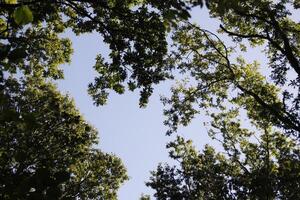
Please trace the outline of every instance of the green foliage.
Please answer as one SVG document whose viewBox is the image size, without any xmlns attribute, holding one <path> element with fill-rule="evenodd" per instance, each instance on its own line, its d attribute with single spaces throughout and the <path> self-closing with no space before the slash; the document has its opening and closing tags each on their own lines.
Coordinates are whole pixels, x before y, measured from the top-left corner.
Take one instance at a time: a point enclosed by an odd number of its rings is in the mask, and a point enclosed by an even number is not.
<svg viewBox="0 0 300 200">
<path fill-rule="evenodd" d="M 171 97 L 166 97 L 162 99 L 166 107 L 164 113 L 168 119 L 164 122 L 169 128 L 168 135 L 175 133 L 180 126 L 187 126 L 197 114 L 204 114 L 210 117 L 210 122 L 206 124 L 209 136 L 214 140 L 220 142 L 217 153 L 213 147 L 206 145 L 204 149 L 199 152 L 192 146 L 191 142 L 179 137 L 168 145 L 171 158 L 179 162 L 174 166 L 160 164 L 153 173 L 147 185 L 155 190 L 155 197 L 162 200 L 173 199 L 299 199 L 299 176 L 300 172 L 299 163 L 300 154 L 299 143 L 300 124 L 299 109 L 299 88 L 300 64 L 299 60 L 300 42 L 299 24 L 292 19 L 291 13 L 296 11 L 291 9 L 292 3 L 296 8 L 297 1 L 284 0 L 280 1 L 241 1 L 213 0 L 208 2 L 211 16 L 220 19 L 220 36 L 191 23 L 182 23 L 172 36 L 174 49 L 171 53 L 169 62 L 183 74 L 189 77 L 173 87 Z M 243 52 L 248 53 L 249 47 L 263 47 L 263 54 L 268 62 L 266 66 L 260 67 L 258 62 L 247 63 L 243 57 Z M 231 36 L 232 42 L 223 41 L 223 35 Z M 241 49 L 242 55 L 237 55 Z"/>
<path fill-rule="evenodd" d="M 141 200 L 150 200 L 151 199 L 149 195 L 145 195 L 143 193 L 140 199 Z"/>
<path fill-rule="evenodd" d="M 168 146 L 170 149 L 170 157 L 178 161 L 180 166 L 159 165 L 156 171 L 152 172 L 152 176 L 147 185 L 155 190 L 154 196 L 159 200 L 176 199 L 195 199 L 195 200 L 208 199 L 217 200 L 222 199 L 240 199 L 299 199 L 299 194 L 294 191 L 299 191 L 299 176 L 300 172 L 299 159 L 299 146 L 293 141 L 291 141 L 280 133 L 273 132 L 264 134 L 260 139 L 260 143 L 254 143 L 244 139 L 243 143 L 236 141 L 235 143 L 233 138 L 222 143 L 227 152 L 226 156 L 222 153 L 217 153 L 211 146 L 206 146 L 202 152 L 197 152 L 191 144 L 191 141 L 186 141 L 182 138 L 178 137 L 175 142 L 171 142 Z"/>
<path fill-rule="evenodd" d="M 5 3 L 10 4 L 16 4 L 17 2 L 17 0 L 5 0 Z"/>
<path fill-rule="evenodd" d="M 120 160 L 112 155 L 106 154 L 92 147 L 97 143 L 97 131 L 87 123 L 76 109 L 73 102 L 66 96 L 61 95 L 54 86 L 40 79 L 34 78 L 29 78 L 21 82 L 11 78 L 5 79 L 2 78 L 0 96 L 0 121 L 1 125 L 0 130 L 0 199 L 74 199 L 78 198 L 85 199 L 116 199 L 117 196 L 116 191 L 127 178 L 126 171 Z"/>
<path fill-rule="evenodd" d="M 244 46 L 246 38 L 251 45 L 261 45 L 268 43 L 264 52 L 269 63 L 270 76 L 269 80 L 260 74 L 259 62 L 248 63 L 240 56 L 235 56 L 236 52 L 233 47 L 225 45 L 218 35 L 195 25 L 187 23 L 178 29 L 173 36 L 175 51 L 171 54 L 170 65 L 176 66 L 183 74 L 190 74 L 191 86 L 185 88 L 186 83 L 173 88 L 173 97 L 163 99 L 164 103 L 172 106 L 164 111 L 168 118 L 166 124 L 170 126 L 169 134 L 175 131 L 179 125 L 187 125 L 197 112 L 196 106 L 205 109 L 211 108 L 223 111 L 228 105 L 242 107 L 247 111 L 249 119 L 258 122 L 257 118 L 261 118 L 284 130 L 288 134 L 299 135 L 300 129 L 299 113 L 297 112 L 299 101 L 299 92 L 297 92 L 299 75 L 299 62 L 297 58 L 299 51 L 299 34 L 296 24 L 288 17 L 290 13 L 287 9 L 285 4 L 290 3 L 284 1 L 277 4 L 263 1 L 259 4 L 255 4 L 255 10 L 251 5 L 251 1 L 235 3 L 220 8 L 218 4 L 210 1 L 210 10 L 213 16 L 218 17 L 222 16 L 221 31 L 233 38 L 233 42 L 245 50 Z M 287 76 L 288 73 L 296 72 L 296 76 Z M 260 31 L 260 26 L 267 29 Z M 263 20 L 267 16 L 270 21 Z M 268 15 L 269 11 L 275 15 Z M 261 69 L 267 70 L 267 66 Z M 280 86 L 282 90 L 274 86 Z M 224 5 L 229 2 L 223 1 Z M 277 34 L 280 30 L 281 34 Z"/>
<path fill-rule="evenodd" d="M 63 63 L 69 62 L 72 51 L 69 40 L 60 38 L 59 34 L 69 29 L 78 35 L 85 33 L 98 32 L 111 49 L 109 62 L 99 56 L 94 67 L 98 74 L 94 82 L 89 85 L 89 92 L 98 106 L 105 103 L 111 90 L 121 94 L 128 88 L 129 90 L 140 89 L 140 105 L 144 107 L 153 91 L 153 85 L 167 79 L 172 78 L 165 61 L 167 57 L 167 33 L 176 27 L 180 20 L 187 20 L 190 16 L 189 11 L 193 6 L 202 5 L 203 1 L 195 1 L 188 3 L 184 1 L 172 0 L 163 1 L 151 0 L 140 1 L 132 0 L 116 0 L 96 2 L 90 0 L 80 1 L 74 1 L 68 0 L 60 2 L 49 0 L 45 1 L 29 1 L 24 6 L 20 3 L 14 4 L 3 4 L 0 9 L 1 20 L 8 22 L 4 25 L 0 25 L 0 43 L 8 50 L 1 54 L 0 65 L 2 71 L 14 73 L 19 69 L 26 74 L 35 74 L 56 79 L 63 78 L 62 70 L 58 66 Z M 22 56 L 15 58 L 14 54 L 8 57 L 14 49 L 22 49 Z M 13 11 L 13 21 L 11 13 Z"/>
<path fill-rule="evenodd" d="M 60 34 L 69 29 L 78 35 L 96 31 L 104 38 L 104 42 L 108 44 L 111 51 L 109 62 L 102 59 L 101 54 L 97 58 L 95 69 L 99 75 L 89 87 L 89 92 L 97 105 L 105 103 L 110 89 L 120 94 L 125 92 L 127 85 L 130 90 L 141 89 L 141 95 L 140 106 L 145 105 L 153 90 L 151 86 L 171 77 L 165 65 L 165 59 L 167 55 L 167 44 L 166 40 L 167 32 L 174 28 L 179 20 L 188 18 L 191 6 L 177 0 L 159 1 L 154 0 L 138 1 L 134 0 L 88 1 L 75 1 L 71 0 L 61 1 L 5 1 L 0 5 L 0 80 L 1 84 L 0 115 L 0 182 L 0 199 L 116 199 L 116 192 L 122 182 L 127 179 L 126 172 L 120 160 L 114 156 L 106 154 L 92 148 L 96 143 L 96 131 L 85 122 L 68 97 L 59 94 L 54 86 L 44 81 L 63 78 L 63 72 L 60 65 L 71 61 L 72 48 L 69 38 L 62 38 Z"/>
<path fill-rule="evenodd" d="M 17 8 L 16 9 L 13 14 L 15 22 L 19 25 L 22 25 L 27 24 L 33 21 L 33 15 L 31 11 L 28 6 L 25 5 Z"/>
<path fill-rule="evenodd" d="M 121 94 L 128 90 L 140 90 L 140 106 L 145 106 L 153 90 L 153 85 L 174 77 L 174 70 L 190 77 L 173 87 L 171 98 L 164 98 L 166 123 L 170 128 L 167 134 L 172 134 L 182 125 L 186 127 L 197 114 L 204 113 L 211 117 L 208 135 L 220 142 L 224 152 L 218 153 L 209 145 L 201 152 L 196 151 L 190 142 L 180 138 L 169 144 L 171 158 L 179 160 L 180 165 L 176 167 L 160 165 L 147 185 L 155 189 L 157 199 L 298 199 L 299 173 L 299 144 L 300 122 L 299 118 L 300 92 L 299 86 L 300 26 L 291 18 L 292 8 L 299 9 L 299 0 L 272 1 L 268 0 L 250 1 L 211 0 L 206 2 L 211 16 L 220 19 L 220 33 L 229 36 L 232 40 L 229 46 L 216 34 L 188 22 L 190 9 L 195 6 L 203 5 L 203 1 L 159 0 L 140 0 L 80 1 L 30 1 L 24 5 L 9 0 L 0 6 L 0 37 L 1 115 L 0 139 L 1 145 L 1 194 L 4 199 L 75 199 L 115 199 L 118 187 L 127 177 L 119 159 L 90 148 L 95 142 L 96 134 L 93 128 L 86 124 L 69 100 L 56 92 L 55 88 L 40 80 L 64 78 L 60 65 L 70 61 L 72 51 L 70 39 L 59 37 L 67 28 L 78 35 L 97 31 L 111 49 L 108 61 L 98 54 L 94 67 L 98 74 L 88 90 L 96 105 L 104 105 L 111 90 Z M 250 47 L 262 47 L 269 64 L 260 68 L 258 62 L 247 63 L 243 57 L 236 55 L 239 50 L 246 53 Z M 166 37 L 172 31 L 173 52 L 168 51 Z M 260 70 L 269 68 L 269 78 L 262 75 Z M 34 77 L 22 83 L 23 77 Z M 246 128 L 242 120 L 249 122 Z"/>
</svg>

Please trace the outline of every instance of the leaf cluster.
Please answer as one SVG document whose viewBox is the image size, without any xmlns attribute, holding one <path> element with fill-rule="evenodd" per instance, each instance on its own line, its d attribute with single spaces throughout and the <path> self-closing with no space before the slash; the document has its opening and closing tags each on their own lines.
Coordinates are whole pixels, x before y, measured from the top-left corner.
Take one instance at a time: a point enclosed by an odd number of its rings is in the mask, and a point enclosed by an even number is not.
<svg viewBox="0 0 300 200">
<path fill-rule="evenodd" d="M 22 81 L 11 78 L 1 81 L 0 106 L 1 111 L 0 118 L 0 180 L 1 184 L 0 189 L 0 199 L 74 199 L 78 198 L 85 199 L 116 199 L 116 192 L 122 182 L 127 179 L 126 171 L 119 158 L 102 152 L 92 147 L 97 143 L 97 133 L 95 129 L 86 122 L 75 107 L 73 101 L 67 96 L 61 95 L 53 85 L 45 82 L 41 79 L 33 78 L 29 78 Z"/>
<path fill-rule="evenodd" d="M 279 1 L 243 1 L 211 0 L 209 4 L 210 15 L 220 20 L 219 34 L 210 31 L 188 22 L 181 25 L 175 32 L 172 37 L 174 43 L 169 62 L 184 75 L 190 77 L 172 87 L 172 97 L 166 97 L 162 99 L 166 107 L 164 113 L 166 117 L 165 124 L 170 127 L 166 135 L 175 134 L 179 127 L 189 125 L 193 118 L 200 113 L 206 114 L 211 120 L 207 123 L 209 136 L 214 140 L 219 142 L 218 152 L 212 147 L 207 145 L 202 151 L 198 151 L 192 146 L 191 142 L 179 137 L 168 145 L 171 158 L 179 162 L 174 166 L 160 164 L 153 173 L 147 185 L 155 190 L 155 198 L 160 199 L 298 199 L 299 173 L 299 111 L 298 107 L 299 95 L 299 24 L 290 16 L 299 8 L 296 1 L 283 0 Z M 261 67 L 257 60 L 249 64 L 239 53 L 248 53 L 248 48 L 260 47 L 268 63 Z M 226 41 L 224 35 L 232 39 L 230 42 Z"/>
</svg>

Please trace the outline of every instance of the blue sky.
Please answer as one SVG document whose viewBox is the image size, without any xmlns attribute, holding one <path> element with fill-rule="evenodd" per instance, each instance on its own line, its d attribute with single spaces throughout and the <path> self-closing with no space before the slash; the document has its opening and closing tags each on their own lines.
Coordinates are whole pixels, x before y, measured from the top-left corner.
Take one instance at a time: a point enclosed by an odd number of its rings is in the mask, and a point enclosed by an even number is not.
<svg viewBox="0 0 300 200">
<path fill-rule="evenodd" d="M 151 170 L 154 170 L 159 162 L 173 162 L 168 159 L 168 154 L 165 146 L 167 142 L 172 140 L 173 137 L 165 136 L 166 128 L 163 124 L 164 117 L 162 112 L 163 107 L 159 99 L 161 94 L 168 94 L 170 83 L 162 84 L 155 88 L 155 92 L 146 108 L 139 108 L 138 102 L 139 96 L 138 92 L 128 92 L 123 95 L 119 95 L 112 92 L 107 105 L 99 107 L 94 106 L 93 102 L 87 92 L 87 86 L 93 79 L 96 75 L 92 68 L 97 53 L 107 51 L 104 44 L 101 43 L 97 34 L 84 35 L 80 37 L 76 37 L 69 32 L 67 37 L 71 37 L 73 42 L 73 47 L 75 51 L 70 65 L 64 66 L 65 70 L 65 80 L 59 81 L 58 85 L 60 90 L 74 98 L 76 105 L 79 109 L 87 121 L 95 127 L 99 132 L 99 148 L 106 152 L 112 153 L 121 158 L 127 169 L 130 180 L 125 183 L 121 188 L 119 192 L 119 200 L 139 199 L 141 193 L 150 194 L 154 192 L 145 186 L 145 182 L 149 179 Z M 188 138 L 192 138 L 201 145 L 206 143 L 207 139 L 201 123 L 196 123 L 183 130 L 179 134 Z"/>
<path fill-rule="evenodd" d="M 96 55 L 101 53 L 104 57 L 108 55 L 108 49 L 106 45 L 102 43 L 102 39 L 97 33 L 87 34 L 77 37 L 69 31 L 63 35 L 72 39 L 74 51 L 71 64 L 63 66 L 65 70 L 65 80 L 59 81 L 58 84 L 60 90 L 68 94 L 74 99 L 77 106 L 87 121 L 95 127 L 99 132 L 99 148 L 106 152 L 112 153 L 121 158 L 128 171 L 130 178 L 121 188 L 119 192 L 119 200 L 131 200 L 138 199 L 142 193 L 149 194 L 153 194 L 152 190 L 146 187 L 144 183 L 149 179 L 151 170 L 154 170 L 159 162 L 174 162 L 168 159 L 168 154 L 165 146 L 167 142 L 172 141 L 173 137 L 165 136 L 166 127 L 162 126 L 164 118 L 162 113 L 163 107 L 159 100 L 159 94 L 169 95 L 170 82 L 163 83 L 156 87 L 153 95 L 147 107 L 143 109 L 139 108 L 138 103 L 139 96 L 138 92 L 128 92 L 122 95 L 111 93 L 107 106 L 95 107 L 90 97 L 87 93 L 87 87 L 88 83 L 92 82 L 96 74 L 92 67 L 95 62 Z M 203 119 L 199 116 L 192 124 L 179 130 L 178 134 L 185 137 L 193 140 L 195 145 L 200 149 L 205 144 L 210 142 L 206 134 L 207 130 L 203 125 Z M 214 31 L 218 28 L 219 23 L 215 20 L 209 19 L 208 14 L 206 9 L 195 9 L 192 14 L 194 22 L 198 23 L 203 28 Z M 257 60 L 262 63 L 262 67 L 265 71 L 266 60 L 260 52 L 261 49 L 248 49 L 246 57 L 248 61 Z M 292 18 L 299 19 L 299 14 L 295 14 Z"/>
<path fill-rule="evenodd" d="M 68 94 L 74 99 L 77 106 L 88 122 L 98 129 L 99 133 L 99 148 L 106 152 L 112 153 L 121 158 L 127 169 L 130 180 L 125 183 L 121 188 L 119 192 L 119 200 L 131 200 L 138 199 L 142 193 L 149 194 L 153 194 L 153 191 L 145 186 L 145 182 L 149 179 L 151 170 L 154 170 L 159 162 L 173 162 L 168 159 L 168 154 L 165 146 L 167 142 L 172 140 L 174 137 L 165 136 L 166 127 L 162 126 L 164 118 L 162 113 L 163 107 L 159 99 L 160 94 L 168 95 L 170 84 L 169 82 L 160 85 L 155 88 L 154 94 L 150 99 L 149 105 L 143 109 L 139 108 L 138 103 L 139 96 L 138 92 L 128 92 L 123 95 L 119 95 L 112 92 L 107 105 L 99 107 L 94 106 L 90 97 L 87 93 L 87 87 L 88 83 L 92 82 L 96 74 L 92 67 L 95 62 L 96 55 L 100 53 L 107 56 L 108 52 L 107 46 L 103 44 L 100 36 L 97 33 L 87 34 L 77 37 L 69 31 L 64 36 L 71 38 L 73 44 L 74 52 L 71 65 L 62 66 L 65 70 L 65 80 L 59 81 L 58 84 L 60 90 Z M 204 127 L 201 118 L 198 118 L 188 127 L 180 129 L 178 134 L 187 138 L 193 139 L 194 143 L 200 148 L 209 141 Z M 213 20 L 209 20 L 206 9 L 196 9 L 193 13 L 193 21 L 197 22 L 207 29 L 214 30 L 218 27 L 218 23 Z"/>
</svg>

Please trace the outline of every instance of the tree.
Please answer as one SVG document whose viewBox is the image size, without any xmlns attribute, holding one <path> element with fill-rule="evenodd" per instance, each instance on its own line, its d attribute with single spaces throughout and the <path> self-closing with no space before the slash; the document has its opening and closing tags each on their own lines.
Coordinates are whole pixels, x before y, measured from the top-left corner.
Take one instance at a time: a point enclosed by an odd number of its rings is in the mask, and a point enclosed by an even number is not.
<svg viewBox="0 0 300 200">
<path fill-rule="evenodd" d="M 97 141 L 97 133 L 95 129 L 86 122 L 75 107 L 73 101 L 67 96 L 61 95 L 53 85 L 45 82 L 41 79 L 33 78 L 29 78 L 25 80 L 17 80 L 13 78 L 7 78 L 5 81 L 3 77 L 0 86 L 0 161 L 0 199 L 116 199 L 116 193 L 121 184 L 127 179 L 126 170 L 122 164 L 120 159 L 113 155 L 107 154 L 93 148 Z"/>
<path fill-rule="evenodd" d="M 182 138 L 178 137 L 176 141 L 169 144 L 170 152 L 170 157 L 178 161 L 178 166 L 159 165 L 156 171 L 152 172 L 152 176 L 147 185 L 155 190 L 155 197 L 160 200 L 175 199 L 193 199 L 197 200 L 206 199 L 226 199 L 230 200 L 237 199 L 299 199 L 299 176 L 300 172 L 299 157 L 299 146 L 293 141 L 291 141 L 280 133 L 273 132 L 263 135 L 259 143 L 249 142 L 249 137 L 233 137 L 222 142 L 227 153 L 216 152 L 214 148 L 207 145 L 202 152 L 197 152 L 190 141 L 186 141 Z M 240 132 L 229 133 L 235 135 Z"/>
<path fill-rule="evenodd" d="M 95 68 L 100 74 L 88 88 L 97 105 L 105 103 L 110 88 L 120 94 L 124 92 L 126 83 L 130 90 L 141 89 L 140 105 L 144 106 L 153 89 L 153 85 L 174 76 L 173 69 L 178 70 L 190 77 L 190 82 L 172 88 L 173 96 L 163 99 L 167 106 L 165 113 L 168 118 L 165 123 L 170 126 L 169 134 L 175 132 L 180 125 L 188 125 L 192 118 L 201 111 L 205 111 L 212 120 L 210 134 L 212 138 L 220 141 L 225 153 L 216 153 L 208 146 L 203 153 L 192 153 L 194 158 L 209 165 L 208 169 L 200 167 L 194 170 L 205 175 L 204 179 L 196 179 L 200 188 L 193 192 L 183 180 L 182 172 L 189 170 L 190 164 L 178 171 L 174 168 L 160 168 L 149 185 L 156 189 L 162 189 L 163 193 L 157 193 L 158 198 L 188 198 L 217 198 L 233 198 L 261 198 L 262 191 L 268 198 L 298 198 L 291 188 L 297 188 L 299 184 L 297 178 L 298 166 L 290 165 L 298 162 L 299 152 L 297 148 L 300 128 L 299 113 L 299 24 L 292 19 L 292 12 L 299 8 L 299 0 L 288 0 L 274 1 L 265 0 L 255 1 L 240 1 L 214 0 L 206 1 L 211 15 L 221 21 L 220 31 L 233 39 L 228 45 L 216 34 L 188 22 L 190 8 L 196 5 L 200 5 L 203 1 L 179 1 L 175 0 L 161 1 L 152 0 L 138 1 L 43 1 L 19 2 L 7 0 L 0 9 L 0 30 L 1 47 L 0 57 L 1 77 L 11 76 L 18 77 L 17 71 L 24 76 L 53 79 L 62 78 L 63 74 L 58 65 L 69 61 L 72 52 L 70 40 L 58 37 L 67 27 L 78 34 L 96 31 L 101 34 L 105 42 L 109 44 L 111 61 L 106 61 L 99 55 L 96 61 Z M 270 73 L 269 80 L 260 73 L 258 62 L 248 63 L 241 57 L 235 56 L 241 51 L 246 51 L 253 46 L 264 47 Z M 173 29 L 174 51 L 168 52 L 166 38 L 166 34 Z M 245 118 L 252 124 L 243 124 L 241 118 Z M 208 183 L 207 189 L 200 186 L 203 181 Z M 182 145 L 173 145 L 178 153 Z M 88 185 L 95 185 L 96 181 L 90 181 Z M 156 185 L 162 178 L 164 184 Z M 229 177 L 238 177 L 233 182 Z M 183 157 L 174 156 L 179 158 L 183 163 Z M 283 177 L 277 171 L 284 172 Z M 212 175 L 217 172 L 217 176 Z"/>
<path fill-rule="evenodd" d="M 84 121 L 69 99 L 59 94 L 51 84 L 45 83 L 50 80 L 63 78 L 63 71 L 59 66 L 64 63 L 69 62 L 72 52 L 71 41 L 67 38 L 63 38 L 59 35 L 68 28 L 78 35 L 85 33 L 96 32 L 100 34 L 111 49 L 110 62 L 106 61 L 99 55 L 94 67 L 100 74 L 88 88 L 97 105 L 106 103 L 109 88 L 119 93 L 124 93 L 126 83 L 130 90 L 141 88 L 141 105 L 145 104 L 152 91 L 152 85 L 172 76 L 165 69 L 164 60 L 167 55 L 167 48 L 166 35 L 169 29 L 175 26 L 178 20 L 188 18 L 190 6 L 181 1 L 173 0 L 164 1 L 150 0 L 145 1 L 127 0 L 112 0 L 106 1 L 80 0 L 46 0 L 27 1 L 17 0 L 5 0 L 0 2 L 0 67 L 1 97 L 1 133 L 0 140 L 3 147 L 0 154 L 1 166 L 1 198 L 8 199 L 116 199 L 116 191 L 127 176 L 120 160 L 114 156 L 106 154 L 92 148 L 96 141 L 96 131 Z M 197 1 L 195 5 L 203 2 Z"/>
<path fill-rule="evenodd" d="M 140 200 L 150 200 L 150 196 L 148 195 L 141 194 L 143 195 L 140 197 Z"/>
<path fill-rule="evenodd" d="M 69 39 L 59 37 L 67 28 L 78 34 L 98 32 L 109 46 L 111 50 L 110 56 L 111 62 L 105 61 L 100 54 L 94 68 L 100 73 L 94 84 L 90 84 L 89 91 L 97 104 L 104 104 L 108 94 L 108 89 L 112 89 L 118 93 L 124 93 L 126 82 L 130 90 L 141 88 L 141 105 L 145 104 L 152 91 L 152 85 L 170 76 L 164 69 L 164 59 L 167 54 L 166 34 L 169 28 L 175 26 L 177 20 L 189 17 L 188 6 L 181 1 L 172 0 L 164 1 L 148 0 L 150 1 L 122 0 L 96 1 L 92 0 L 76 1 L 47 0 L 27 1 L 6 0 L 0 2 L 0 70 L 1 94 L 1 152 L 0 156 L 1 164 L 1 199 L 115 199 L 117 190 L 122 182 L 127 179 L 124 167 L 119 159 L 112 155 L 106 154 L 92 148 L 96 141 L 96 131 L 85 122 L 70 100 L 57 92 L 54 86 L 48 84 L 46 80 L 58 79 L 63 78 L 63 71 L 59 66 L 64 63 L 69 62 L 73 51 Z"/>
<path fill-rule="evenodd" d="M 299 134 L 300 130 L 299 105 L 299 63 L 300 41 L 299 23 L 295 22 L 291 16 L 299 6 L 299 2 L 286 0 L 278 1 L 269 1 L 265 0 L 257 1 L 213 1 L 209 2 L 209 10 L 212 17 L 217 17 L 221 22 L 219 32 L 232 38 L 232 42 L 222 41 L 222 36 L 188 22 L 184 24 L 173 34 L 174 48 L 172 54 L 171 65 L 180 70 L 184 75 L 188 75 L 189 79 L 172 88 L 172 97 L 162 99 L 166 106 L 165 113 L 167 117 L 166 123 L 170 128 L 167 134 L 173 134 L 181 125 L 187 126 L 196 115 L 203 112 L 212 119 L 209 124 L 209 134 L 211 138 L 220 142 L 221 146 L 218 153 L 209 145 L 201 152 L 196 151 L 189 141 L 184 141 L 181 137 L 169 144 L 171 158 L 179 161 L 179 166 L 159 165 L 147 185 L 155 189 L 157 199 L 298 199 L 299 183 Z M 265 75 L 261 74 L 258 62 L 248 63 L 240 54 L 247 53 L 247 48 L 261 47 L 268 63 L 262 68 Z"/>
<path fill-rule="evenodd" d="M 101 54 L 97 56 L 94 68 L 100 75 L 95 78 L 95 82 L 89 85 L 89 92 L 95 101 L 95 104 L 100 105 L 105 103 L 110 89 L 120 94 L 124 92 L 126 84 L 130 90 L 141 88 L 141 97 L 140 102 L 141 106 L 146 104 L 152 92 L 152 85 L 171 77 L 164 62 L 167 55 L 167 45 L 166 38 L 168 30 L 177 25 L 177 22 L 190 17 L 188 10 L 195 5 L 202 5 L 202 1 L 194 1 L 188 4 L 183 1 L 173 0 L 162 1 L 152 0 L 139 1 L 135 0 L 102 0 L 98 1 L 92 0 L 68 0 L 64 1 L 59 0 L 35 1 L 7 1 L 1 3 L 0 14 L 0 40 L 1 50 L 0 57 L 1 61 L 0 66 L 2 71 L 15 73 L 17 69 L 27 74 L 35 74 L 56 79 L 64 77 L 59 65 L 66 62 L 70 62 L 70 56 L 72 51 L 70 42 L 68 38 L 60 38 L 59 34 L 68 28 L 77 34 L 96 32 L 100 34 L 111 50 L 110 61 L 104 60 Z"/>
</svg>

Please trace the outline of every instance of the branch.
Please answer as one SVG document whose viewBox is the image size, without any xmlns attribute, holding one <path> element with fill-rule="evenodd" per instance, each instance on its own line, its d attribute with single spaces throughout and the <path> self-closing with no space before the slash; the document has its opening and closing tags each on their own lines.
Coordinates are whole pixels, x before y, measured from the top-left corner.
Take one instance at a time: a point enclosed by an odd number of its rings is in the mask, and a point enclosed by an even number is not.
<svg viewBox="0 0 300 200">
<path fill-rule="evenodd" d="M 288 60 L 290 64 L 294 69 L 298 75 L 299 77 L 300 75 L 300 65 L 298 60 L 294 54 L 289 40 L 288 37 L 284 31 L 283 32 L 278 22 L 275 18 L 273 14 L 271 14 L 270 17 L 273 24 L 273 28 L 275 29 L 275 32 L 279 33 L 280 36 L 283 41 L 284 45 L 284 53 L 282 52 L 286 57 Z"/>
<path fill-rule="evenodd" d="M 279 110 L 275 109 L 270 105 L 265 102 L 255 93 L 241 86 L 240 84 L 236 83 L 237 88 L 238 88 L 243 92 L 248 95 L 254 98 L 258 104 L 259 103 L 262 106 L 268 110 L 278 119 L 284 124 L 288 127 L 285 128 L 293 129 L 297 131 L 298 132 L 300 132 L 300 126 L 298 121 L 290 119 L 293 117 L 289 114 L 289 113 L 283 110 Z M 280 114 L 282 112 L 287 115 L 287 117 Z"/>
<path fill-rule="evenodd" d="M 262 106 L 268 110 L 278 119 L 285 125 L 287 126 L 286 128 L 295 130 L 300 133 L 300 123 L 296 120 L 292 118 L 294 118 L 291 114 L 286 111 L 281 109 L 281 110 L 276 109 L 270 105 L 268 104 L 255 93 L 243 87 L 239 84 L 235 83 L 238 89 L 239 89 L 246 94 L 251 96 Z M 207 39 L 212 45 L 215 50 L 227 61 L 227 65 L 225 65 L 230 71 L 232 74 L 232 79 L 234 83 L 235 81 L 235 74 L 231 66 L 232 66 L 228 57 L 228 50 L 226 46 L 220 38 L 215 34 L 211 32 L 204 29 L 199 29 L 201 28 L 197 27 L 196 28 L 204 33 Z M 225 55 L 216 47 L 214 43 L 209 37 L 207 34 L 208 33 L 212 35 L 218 39 L 223 46 L 225 51 Z M 267 37 L 265 38 L 272 41 L 271 38 Z M 263 37 L 265 36 L 258 35 L 256 36 Z M 228 32 L 234 34 L 236 33 Z M 247 37 L 247 35 L 244 36 Z"/>
<path fill-rule="evenodd" d="M 220 25 L 220 28 L 226 33 L 230 36 L 234 36 L 244 38 L 254 38 L 269 39 L 265 36 L 260 34 L 249 34 L 247 35 L 238 33 L 232 32 L 228 30 L 222 25 Z"/>
</svg>

